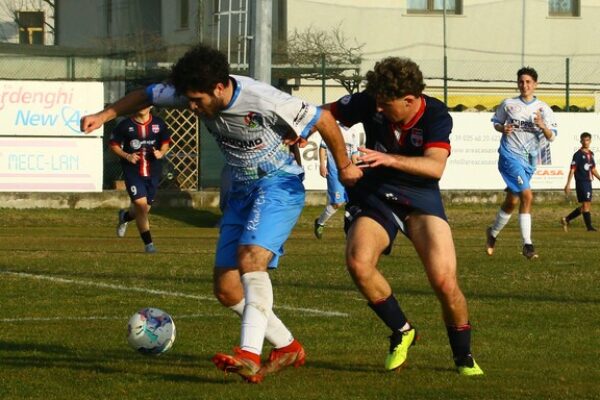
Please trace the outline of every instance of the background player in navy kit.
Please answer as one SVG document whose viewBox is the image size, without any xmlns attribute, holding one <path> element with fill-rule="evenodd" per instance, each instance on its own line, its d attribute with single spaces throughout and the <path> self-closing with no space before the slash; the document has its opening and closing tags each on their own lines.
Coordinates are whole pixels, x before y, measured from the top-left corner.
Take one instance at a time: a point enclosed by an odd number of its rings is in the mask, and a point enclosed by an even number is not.
<svg viewBox="0 0 600 400">
<path fill-rule="evenodd" d="M 364 174 L 354 187 L 348 188 L 349 202 L 346 208 L 347 245 L 346 250 L 347 267 L 355 283 L 379 318 L 391 329 L 390 348 L 384 365 L 387 370 L 399 369 L 406 362 L 408 348 L 416 341 L 416 331 L 406 318 L 393 294 L 391 286 L 376 266 L 380 256 L 388 253 L 399 230 L 409 238 L 423 263 L 430 283 L 439 299 L 456 367 L 460 375 L 479 375 L 484 374 L 472 357 L 470 347 L 471 331 L 466 300 L 458 285 L 456 273 L 456 257 L 451 231 L 445 214 L 438 183 L 443 173 L 450 150 L 449 136 L 452 128 L 452 120 L 444 104 L 438 100 L 422 94 L 424 86 L 422 74 L 417 65 L 409 59 L 389 57 L 376 64 L 374 70 L 367 73 L 366 91 L 342 98 L 328 106 L 335 118 L 348 127 L 362 121 L 366 135 L 366 147 L 358 150 L 365 154 L 359 157 Z"/>
<path fill-rule="evenodd" d="M 566 233 L 570 221 L 582 214 L 588 232 L 589 231 L 596 231 L 592 224 L 591 220 L 592 180 L 594 176 L 600 180 L 600 176 L 595 167 L 594 153 L 590 150 L 590 146 L 592 137 L 590 133 L 585 132 L 580 135 L 581 147 L 573 156 L 569 173 L 564 191 L 568 195 L 570 192 L 570 184 L 573 177 L 575 177 L 576 192 L 578 201 L 582 205 L 574 209 L 568 216 L 561 218 L 561 223 Z"/>
<path fill-rule="evenodd" d="M 207 46 L 198 45 L 188 51 L 172 68 L 170 84 L 153 84 L 144 90 L 133 92 L 99 112 L 82 118 L 81 129 L 89 133 L 116 116 L 142 108 L 149 104 L 179 106 L 186 105 L 202 119 L 208 131 L 216 140 L 225 158 L 231 174 L 231 185 L 227 192 L 216 253 L 213 279 L 215 295 L 220 302 L 242 317 L 240 347 L 235 349 L 233 355 L 217 353 L 212 360 L 219 369 L 238 374 L 248 382 L 259 383 L 265 375 L 291 365 L 299 366 L 304 362 L 304 349 L 273 311 L 273 289 L 267 269 L 276 267 L 284 245 L 304 206 L 305 194 L 302 182 L 303 172 L 287 142 L 292 131 L 295 139 L 306 138 L 314 126 L 318 129 L 332 151 L 343 182 L 351 185 L 363 175 L 347 156 L 341 133 L 330 113 L 251 78 L 229 74 L 229 68 L 225 55 Z M 265 338 L 274 345 L 267 363 L 261 366 L 261 353 Z"/>
<path fill-rule="evenodd" d="M 156 249 L 151 236 L 148 216 L 157 190 L 162 170 L 162 159 L 168 150 L 170 143 L 170 133 L 164 121 L 160 118 L 149 113 L 152 107 L 146 107 L 118 124 L 111 134 L 109 143 L 111 151 L 120 157 L 126 188 L 131 200 L 131 204 L 128 210 L 121 209 L 118 214 L 117 237 L 124 237 L 128 223 L 134 219 L 147 253 L 155 253 Z"/>
</svg>

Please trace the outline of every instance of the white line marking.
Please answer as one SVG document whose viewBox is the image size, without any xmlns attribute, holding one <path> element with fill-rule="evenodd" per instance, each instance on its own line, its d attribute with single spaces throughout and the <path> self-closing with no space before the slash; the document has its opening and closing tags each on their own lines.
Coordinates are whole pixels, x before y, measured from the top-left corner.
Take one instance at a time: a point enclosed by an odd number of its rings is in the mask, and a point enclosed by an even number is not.
<svg viewBox="0 0 600 400">
<path fill-rule="evenodd" d="M 0 274 L 10 276 L 30 279 L 43 280 L 67 284 L 71 284 L 126 291 L 130 291 L 167 296 L 187 298 L 204 301 L 216 301 L 213 297 L 195 295 L 179 292 L 158 290 L 152 289 L 111 284 L 105 283 L 61 278 L 52 276 L 0 270 Z M 350 314 L 336 311 L 327 311 L 308 308 L 297 307 L 282 305 L 273 307 L 278 309 L 301 312 L 323 316 L 334 317 L 348 317 Z"/>
<path fill-rule="evenodd" d="M 0 319 L 0 322 L 12 323 L 13 322 L 49 322 L 72 321 L 92 321 L 115 320 L 119 320 L 126 321 L 130 317 L 118 316 L 90 316 L 86 317 L 34 317 L 12 318 L 4 318 Z M 216 315 L 224 315 L 222 314 L 194 314 L 190 315 L 178 315 L 177 320 L 183 319 L 187 319 L 207 317 L 213 317 Z"/>
</svg>

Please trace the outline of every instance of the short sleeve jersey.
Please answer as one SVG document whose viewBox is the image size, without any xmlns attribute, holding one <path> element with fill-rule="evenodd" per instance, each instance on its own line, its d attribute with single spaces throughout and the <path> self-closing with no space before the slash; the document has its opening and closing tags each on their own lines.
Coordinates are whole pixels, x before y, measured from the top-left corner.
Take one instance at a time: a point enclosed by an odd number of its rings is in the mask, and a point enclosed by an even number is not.
<svg viewBox="0 0 600 400">
<path fill-rule="evenodd" d="M 358 153 L 358 149 L 356 133 L 350 129 L 344 126 L 339 126 L 343 136 L 347 155 L 350 159 L 354 155 Z M 320 147 L 327 150 L 327 166 L 329 170 L 335 169 L 337 171 L 335 161 L 324 140 L 321 140 Z"/>
<path fill-rule="evenodd" d="M 595 167 L 594 153 L 591 150 L 587 151 L 580 149 L 574 153 L 571 164 L 571 168 L 574 172 L 574 177 L 576 181 L 593 181 L 593 176 L 592 171 Z"/>
<path fill-rule="evenodd" d="M 331 105 L 331 110 L 335 118 L 345 125 L 351 126 L 362 121 L 364 126 L 366 138 L 366 147 L 377 151 L 411 157 L 423 156 L 426 149 L 436 147 L 445 149 L 450 153 L 450 135 L 452 128 L 452 119 L 446 107 L 441 101 L 425 95 L 421 96 L 422 102 L 418 111 L 411 121 L 404 125 L 395 124 L 390 121 L 381 113 L 377 111 L 375 99 L 365 92 L 345 96 Z M 438 179 L 422 177 L 392 168 L 379 167 L 365 170 L 365 176 L 393 184 L 417 186 L 434 188 L 438 187 Z"/>
<path fill-rule="evenodd" d="M 137 153 L 141 160 L 136 164 L 132 164 L 124 160 L 120 160 L 124 169 L 136 170 L 140 177 L 149 178 L 158 173 L 159 161 L 155 158 L 154 153 L 155 149 L 159 150 L 164 143 L 169 143 L 171 139 L 169 131 L 164 121 L 159 117 L 151 115 L 146 123 L 140 123 L 131 118 L 124 119 L 114 128 L 110 135 L 109 144 L 121 146 L 124 151 L 131 154 Z"/>
<path fill-rule="evenodd" d="M 536 114 L 539 110 L 546 126 L 557 135 L 557 126 L 552 109 L 545 103 L 535 97 L 529 104 L 525 102 L 519 97 L 504 99 L 496 111 L 492 119 L 493 124 L 512 124 L 514 128 L 510 135 L 503 135 L 500 144 L 499 153 L 507 157 L 516 156 L 529 163 L 530 155 L 537 155 L 540 147 L 540 142 L 545 140 L 543 132 L 535 126 L 534 121 Z"/>
<path fill-rule="evenodd" d="M 276 173 L 303 174 L 303 169 L 297 163 L 288 145 L 284 143 L 284 138 L 291 135 L 307 137 L 320 116 L 321 109 L 266 84 L 247 77 L 231 75 L 230 79 L 234 86 L 234 91 L 230 103 L 213 118 L 201 117 L 208 130 L 215 139 L 224 155 L 227 163 L 231 168 L 232 185 L 247 185 L 267 175 Z M 165 84 L 158 84 L 147 87 L 146 93 L 153 104 L 178 106 L 184 101 L 181 96 L 177 96 L 173 87 Z"/>
</svg>

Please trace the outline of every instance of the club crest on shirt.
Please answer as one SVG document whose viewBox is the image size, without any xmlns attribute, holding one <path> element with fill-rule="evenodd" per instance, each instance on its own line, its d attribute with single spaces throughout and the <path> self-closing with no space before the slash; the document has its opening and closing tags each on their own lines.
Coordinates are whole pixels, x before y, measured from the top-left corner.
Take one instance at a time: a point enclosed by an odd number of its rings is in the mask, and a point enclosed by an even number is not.
<svg viewBox="0 0 600 400">
<path fill-rule="evenodd" d="M 153 124 L 151 127 L 152 132 L 155 133 L 155 134 L 160 132 L 160 126 L 157 124 Z"/>
<path fill-rule="evenodd" d="M 244 118 L 244 122 L 250 129 L 256 128 L 260 126 L 262 120 L 262 116 L 260 114 L 252 112 L 249 112 Z"/>
<path fill-rule="evenodd" d="M 422 147 L 423 145 L 423 131 L 420 129 L 412 128 L 414 129 L 411 129 L 410 139 L 411 143 L 414 147 Z"/>
<path fill-rule="evenodd" d="M 508 113 L 516 114 L 520 112 L 523 108 L 521 105 L 512 103 L 506 106 Z"/>
</svg>

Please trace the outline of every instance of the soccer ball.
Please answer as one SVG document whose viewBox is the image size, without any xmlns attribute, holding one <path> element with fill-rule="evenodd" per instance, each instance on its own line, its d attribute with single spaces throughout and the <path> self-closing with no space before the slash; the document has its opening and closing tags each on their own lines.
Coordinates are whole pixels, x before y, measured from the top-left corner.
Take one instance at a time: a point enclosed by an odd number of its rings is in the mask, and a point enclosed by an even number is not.
<svg viewBox="0 0 600 400">
<path fill-rule="evenodd" d="M 130 346 L 143 354 L 161 354 L 169 350 L 173 345 L 176 335 L 176 331 L 174 322 L 171 316 L 164 311 L 157 308 L 144 308 L 137 312 L 129 319 L 128 326 L 128 334 L 127 338 Z"/>
</svg>

